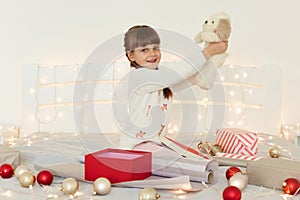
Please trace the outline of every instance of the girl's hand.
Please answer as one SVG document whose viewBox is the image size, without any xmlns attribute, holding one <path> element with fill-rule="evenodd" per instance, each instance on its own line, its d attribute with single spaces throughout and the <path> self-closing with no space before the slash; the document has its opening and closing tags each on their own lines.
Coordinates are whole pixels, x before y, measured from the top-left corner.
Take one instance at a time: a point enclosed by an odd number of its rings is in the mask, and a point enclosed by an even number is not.
<svg viewBox="0 0 300 200">
<path fill-rule="evenodd" d="M 208 47 L 205 48 L 202 52 L 206 59 L 208 59 L 212 56 L 218 54 L 220 54 L 226 52 L 226 51 L 228 47 L 228 41 L 224 41 L 220 42 L 211 42 Z"/>
</svg>

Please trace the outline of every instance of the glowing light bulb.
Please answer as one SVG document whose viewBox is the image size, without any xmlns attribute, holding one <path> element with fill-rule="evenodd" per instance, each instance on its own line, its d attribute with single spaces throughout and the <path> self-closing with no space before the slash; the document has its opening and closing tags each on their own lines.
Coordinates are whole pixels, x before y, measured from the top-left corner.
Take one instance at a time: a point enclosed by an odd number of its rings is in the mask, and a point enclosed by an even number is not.
<svg viewBox="0 0 300 200">
<path fill-rule="evenodd" d="M 242 108 L 238 107 L 236 109 L 236 114 L 240 114 L 242 112 Z"/>
<path fill-rule="evenodd" d="M 58 115 L 61 119 L 63 117 L 63 113 L 61 112 L 59 112 Z"/>
<path fill-rule="evenodd" d="M 173 193 L 180 194 L 185 194 L 186 192 L 181 189 L 179 189 L 174 191 L 173 192 Z"/>
<path fill-rule="evenodd" d="M 13 192 L 10 190 L 5 191 L 7 192 L 2 193 L 3 196 L 12 197 L 13 196 Z"/>
<path fill-rule="evenodd" d="M 235 92 L 234 94 L 234 91 L 231 91 L 229 92 L 230 96 L 234 96 Z"/>
<path fill-rule="evenodd" d="M 268 137 L 269 141 L 270 140 L 274 138 L 271 136 Z"/>
<path fill-rule="evenodd" d="M 32 142 L 30 139 L 27 139 L 26 144 L 27 142 L 27 146 L 31 146 Z"/>
<path fill-rule="evenodd" d="M 177 132 L 178 130 L 177 126 L 175 125 L 173 129 L 173 130 Z"/>
<path fill-rule="evenodd" d="M 239 74 L 235 74 L 234 78 L 237 79 L 241 78 L 240 77 L 240 75 Z"/>
<path fill-rule="evenodd" d="M 79 71 L 79 65 L 75 65 L 73 68 L 74 71 L 77 72 Z"/>
<path fill-rule="evenodd" d="M 31 88 L 30 87 L 29 92 L 30 94 L 34 94 L 35 93 L 35 89 Z"/>
<path fill-rule="evenodd" d="M 56 100 L 56 102 L 61 102 L 62 100 L 62 98 L 61 97 L 57 97 Z"/>
<path fill-rule="evenodd" d="M 186 196 L 184 195 L 180 195 L 176 197 L 179 199 L 186 199 Z"/>
</svg>

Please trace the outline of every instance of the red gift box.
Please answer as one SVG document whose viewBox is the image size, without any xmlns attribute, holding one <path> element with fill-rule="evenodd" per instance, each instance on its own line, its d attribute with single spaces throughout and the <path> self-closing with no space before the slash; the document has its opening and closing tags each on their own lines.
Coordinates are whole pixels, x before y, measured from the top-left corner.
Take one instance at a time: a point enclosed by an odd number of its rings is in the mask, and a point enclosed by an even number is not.
<svg viewBox="0 0 300 200">
<path fill-rule="evenodd" d="M 222 147 L 221 148 L 222 152 L 227 153 L 242 155 L 256 156 L 258 149 L 258 138 L 256 134 L 252 132 L 236 128 L 224 128 L 217 130 L 216 144 L 217 144 Z"/>
<path fill-rule="evenodd" d="M 142 180 L 150 176 L 151 176 L 152 164 L 152 156 L 151 152 L 138 151 L 134 150 L 129 150 L 113 149 L 109 148 L 103 150 L 92 153 L 85 155 L 85 180 L 91 181 L 95 181 L 97 178 L 102 177 L 109 179 L 111 183 L 116 183 L 129 181 L 136 180 Z"/>
</svg>

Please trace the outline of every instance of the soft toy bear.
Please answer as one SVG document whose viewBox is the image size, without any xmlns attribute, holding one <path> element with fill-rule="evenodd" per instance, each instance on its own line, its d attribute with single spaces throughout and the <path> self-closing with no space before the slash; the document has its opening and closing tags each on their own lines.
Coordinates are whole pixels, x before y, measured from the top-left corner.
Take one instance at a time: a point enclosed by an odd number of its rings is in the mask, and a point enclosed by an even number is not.
<svg viewBox="0 0 300 200">
<path fill-rule="evenodd" d="M 223 12 L 220 12 L 213 14 L 209 19 L 205 21 L 202 27 L 203 30 L 195 36 L 195 40 L 197 44 L 204 42 L 205 42 L 205 47 L 209 45 L 210 42 L 213 42 L 228 41 L 231 31 L 231 23 L 229 15 Z M 225 53 L 221 54 L 215 55 L 211 57 L 212 62 L 218 67 L 222 66 L 228 56 L 228 53 Z"/>
</svg>

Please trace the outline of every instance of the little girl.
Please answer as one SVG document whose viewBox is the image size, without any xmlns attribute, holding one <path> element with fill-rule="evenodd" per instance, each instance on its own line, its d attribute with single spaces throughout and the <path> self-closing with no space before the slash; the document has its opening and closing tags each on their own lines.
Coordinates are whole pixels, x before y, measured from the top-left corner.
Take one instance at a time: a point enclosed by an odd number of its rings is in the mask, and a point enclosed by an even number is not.
<svg viewBox="0 0 300 200">
<path fill-rule="evenodd" d="M 210 56 L 225 52 L 228 46 L 227 42 L 213 43 L 201 52 L 199 52 L 199 56 L 205 56 L 203 63 L 196 67 L 199 69 L 176 66 L 171 69 L 167 67 L 158 67 L 161 59 L 160 42 L 160 38 L 157 32 L 151 27 L 144 25 L 137 25 L 129 29 L 126 33 L 124 39 L 124 45 L 127 58 L 130 62 L 131 70 L 128 77 L 128 111 L 130 127 L 127 127 L 125 132 L 123 132 L 120 141 L 120 148 L 133 149 L 136 145 L 146 141 L 151 141 L 160 144 L 159 136 L 165 133 L 168 121 L 168 112 L 172 103 L 173 92 L 175 92 L 189 86 L 186 82 L 197 84 L 200 88 L 208 89 L 212 86 L 217 69 L 210 60 Z"/>
</svg>

